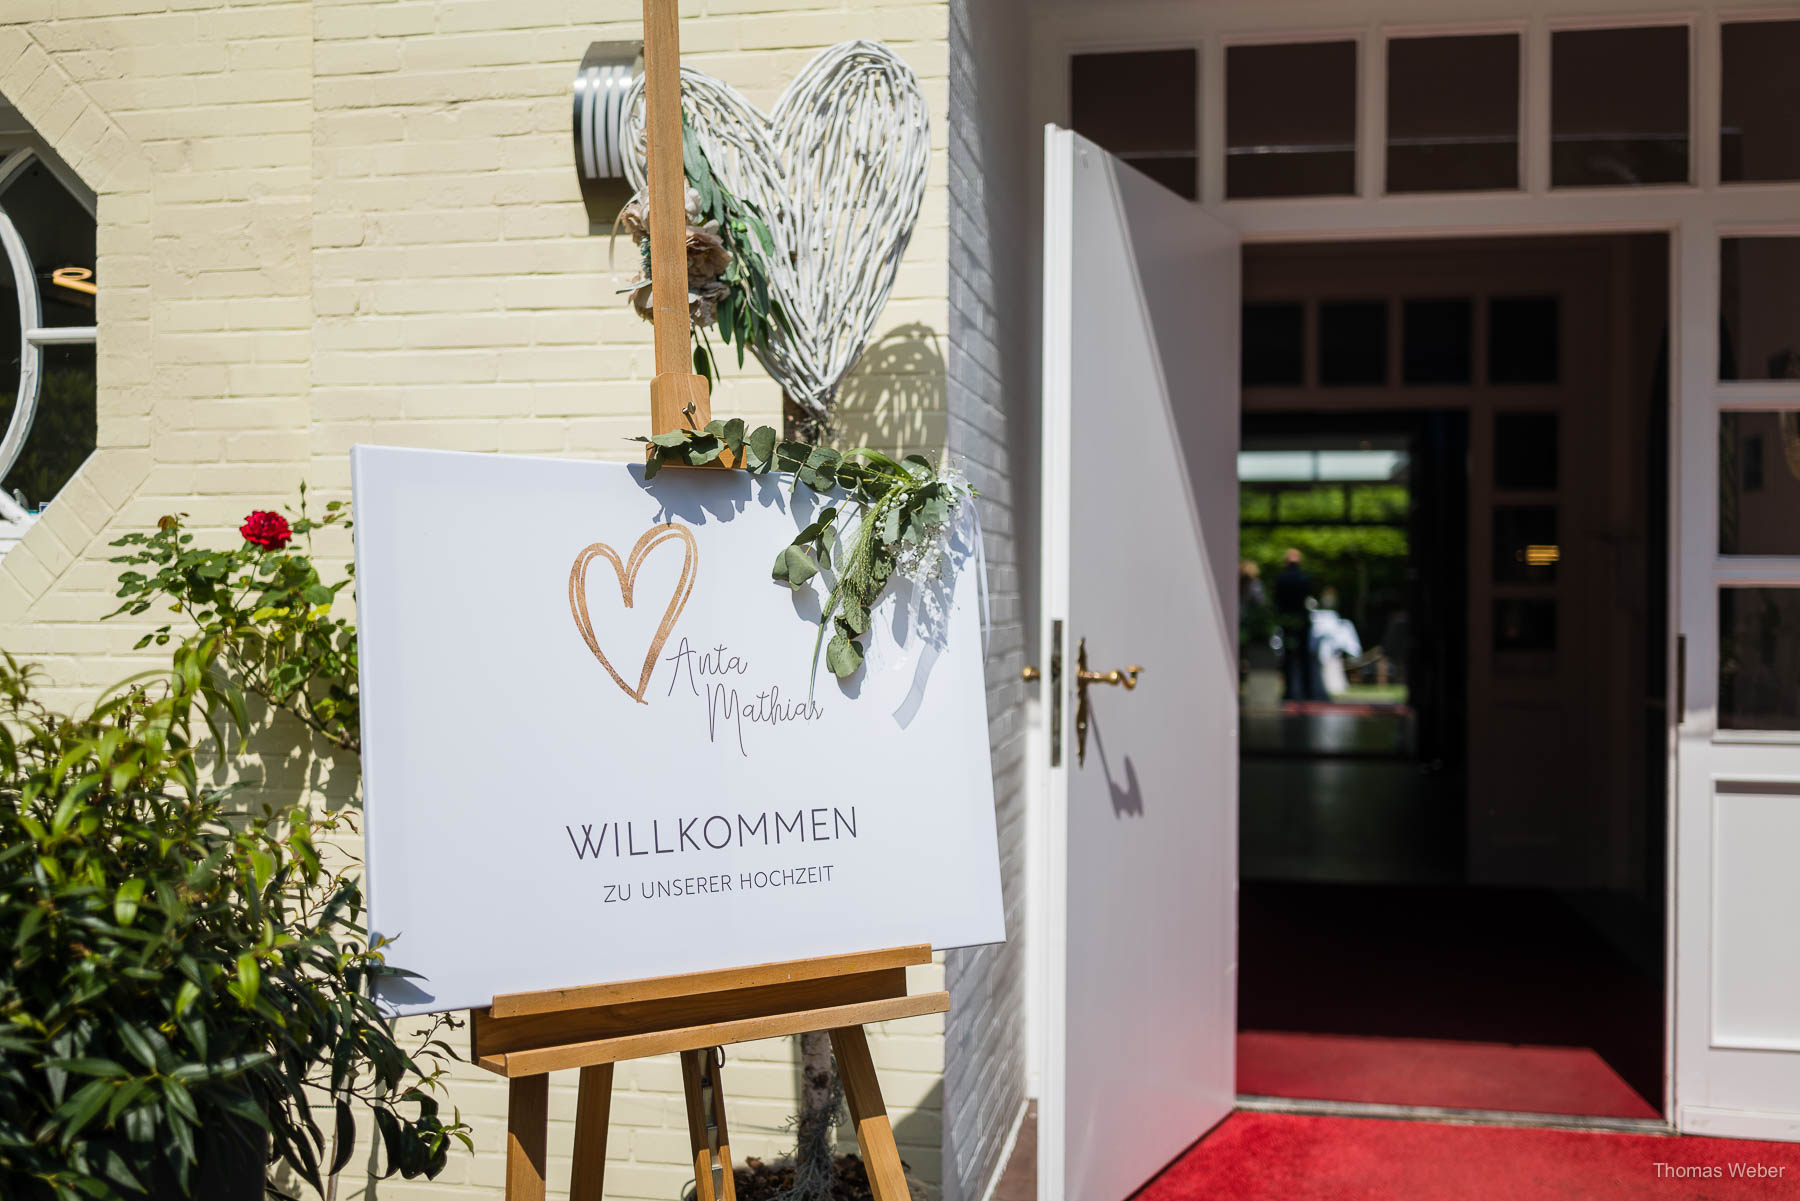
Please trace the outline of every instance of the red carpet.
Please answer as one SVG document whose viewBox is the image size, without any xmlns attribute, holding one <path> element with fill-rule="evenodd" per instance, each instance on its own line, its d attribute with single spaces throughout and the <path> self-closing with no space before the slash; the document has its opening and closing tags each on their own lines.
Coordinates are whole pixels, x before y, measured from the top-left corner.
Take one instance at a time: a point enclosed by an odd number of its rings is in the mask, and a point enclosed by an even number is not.
<svg viewBox="0 0 1800 1201">
<path fill-rule="evenodd" d="M 1238 1092 L 1249 1095 L 1496 1110 L 1534 1113 L 1656 1118 L 1661 1115 L 1591 1048 L 1579 1047 L 1523 1046 L 1483 1042 L 1257 1031 L 1244 1031 L 1238 1035 Z"/>
<path fill-rule="evenodd" d="M 1138 1193 L 1136 1201 L 1745 1201 L 1800 1196 L 1800 1145 L 1720 1139 L 1682 1138 L 1241 1112 L 1231 1117 Z M 1732 1174 L 1748 1169 L 1769 1173 L 1755 1177 Z"/>
</svg>

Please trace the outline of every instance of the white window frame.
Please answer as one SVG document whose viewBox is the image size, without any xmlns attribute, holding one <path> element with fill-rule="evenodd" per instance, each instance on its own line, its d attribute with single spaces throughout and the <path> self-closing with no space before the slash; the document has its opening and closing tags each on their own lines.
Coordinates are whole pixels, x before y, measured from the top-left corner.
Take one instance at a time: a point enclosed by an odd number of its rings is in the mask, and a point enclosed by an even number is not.
<svg viewBox="0 0 1800 1201">
<path fill-rule="evenodd" d="M 5 429 L 0 432 L 0 554 L 14 544 L 37 518 L 19 504 L 4 483 L 23 454 L 36 414 L 42 380 L 42 347 L 50 345 L 96 344 L 96 325 L 47 327 L 42 324 L 42 300 L 35 267 L 24 242 L 4 205 L 4 191 L 34 161 L 42 161 L 66 187 L 70 183 L 66 172 L 36 146 L 19 146 L 1 150 L 0 165 L 0 249 L 4 252 L 18 298 L 21 355 L 19 379 L 13 411 Z M 70 188 L 75 199 L 92 215 L 94 211 L 93 198 L 85 187 Z"/>
<path fill-rule="evenodd" d="M 1729 557 L 1717 554 L 1718 460 L 1715 435 L 1721 411 L 1800 408 L 1800 381 L 1722 382 L 1717 378 L 1720 238 L 1800 233 L 1800 182 L 1720 182 L 1721 24 L 1800 18 L 1795 0 L 1727 4 L 1687 0 L 1470 0 L 1453 19 L 1439 0 L 1365 0 L 1354 5 L 1272 5 L 1256 0 L 1180 5 L 1157 3 L 1083 5 L 1077 0 L 1056 0 L 1029 8 L 1032 126 L 1069 123 L 1069 58 L 1076 53 L 1191 48 L 1198 52 L 1199 205 L 1237 228 L 1246 242 L 1514 236 L 1535 234 L 1662 233 L 1670 237 L 1671 387 L 1669 521 L 1668 709 L 1680 719 L 1669 735 L 1664 1114 L 1683 1131 L 1791 1136 L 1783 1114 L 1757 1115 L 1712 1104 L 1721 1080 L 1742 1080 L 1752 1092 L 1765 1078 L 1721 1060 L 1709 1013 L 1690 1003 L 1678 1013 L 1677 998 L 1708 996 L 1708 957 L 1679 950 L 1712 945 L 1689 900 L 1716 888 L 1710 863 L 1712 798 L 1720 780 L 1800 785 L 1800 737 L 1719 732 L 1717 723 L 1718 589 L 1723 583 L 1800 588 L 1800 559 Z M 1671 25 L 1690 28 L 1688 183 L 1584 188 L 1550 187 L 1551 35 L 1558 30 Z M 1392 37 L 1520 32 L 1522 186 L 1508 191 L 1386 195 L 1386 41 Z M 1226 45 L 1352 39 L 1358 43 L 1357 193 L 1349 197 L 1227 200 L 1224 195 Z M 1034 971 L 1032 1011 L 1043 1013 L 1045 981 Z M 1042 157 L 1033 157 L 1029 179 L 1042 179 Z"/>
</svg>

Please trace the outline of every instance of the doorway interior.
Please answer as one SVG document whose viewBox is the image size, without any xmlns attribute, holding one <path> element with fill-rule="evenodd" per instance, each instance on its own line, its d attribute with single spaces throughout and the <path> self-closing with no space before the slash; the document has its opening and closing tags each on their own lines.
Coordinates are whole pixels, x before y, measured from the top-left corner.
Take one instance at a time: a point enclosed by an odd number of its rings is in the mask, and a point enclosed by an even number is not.
<svg viewBox="0 0 1800 1201">
<path fill-rule="evenodd" d="M 1240 493 L 1240 957 L 1238 1086 L 1246 1096 L 1360 1105 L 1422 1107 L 1660 1121 L 1666 1104 L 1665 943 L 1669 240 L 1663 234 L 1253 245 L 1243 253 Z"/>
</svg>

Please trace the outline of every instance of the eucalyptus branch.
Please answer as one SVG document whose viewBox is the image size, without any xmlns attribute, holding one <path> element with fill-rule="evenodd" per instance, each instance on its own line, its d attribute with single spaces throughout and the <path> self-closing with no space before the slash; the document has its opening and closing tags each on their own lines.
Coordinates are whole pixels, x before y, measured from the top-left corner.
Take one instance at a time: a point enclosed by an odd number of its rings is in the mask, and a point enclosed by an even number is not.
<svg viewBox="0 0 1800 1201">
<path fill-rule="evenodd" d="M 803 486 L 820 495 L 840 498 L 840 504 L 827 507 L 777 554 L 771 576 L 797 590 L 825 571 L 835 572 L 821 609 L 810 678 L 815 674 L 821 649 L 832 673 L 842 680 L 861 667 L 871 612 L 895 570 L 917 567 L 932 557 L 952 514 L 975 492 L 959 477 L 945 474 L 927 457 L 915 453 L 898 460 L 876 449 L 861 446 L 847 451 L 779 437 L 771 426 L 747 432 L 743 419 L 715 420 L 702 430 L 683 430 L 637 439 L 650 445 L 645 478 L 652 478 L 666 465 L 702 466 L 724 459 L 753 473 L 793 472 L 795 493 Z M 841 506 L 852 506 L 857 520 L 848 534 L 849 521 L 840 519 Z"/>
</svg>

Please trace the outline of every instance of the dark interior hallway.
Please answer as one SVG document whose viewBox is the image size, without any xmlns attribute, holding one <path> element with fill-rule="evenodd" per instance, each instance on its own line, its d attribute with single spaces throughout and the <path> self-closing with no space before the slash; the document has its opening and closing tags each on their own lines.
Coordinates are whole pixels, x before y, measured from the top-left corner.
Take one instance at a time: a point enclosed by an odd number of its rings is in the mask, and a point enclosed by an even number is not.
<svg viewBox="0 0 1800 1201">
<path fill-rule="evenodd" d="M 1568 899 L 1534 890 L 1244 882 L 1241 894 L 1239 1091 L 1244 1094 L 1626 1117 L 1656 1117 L 1661 1103 L 1662 1004 L 1660 974 L 1653 963 L 1635 963 L 1596 931 Z"/>
</svg>

